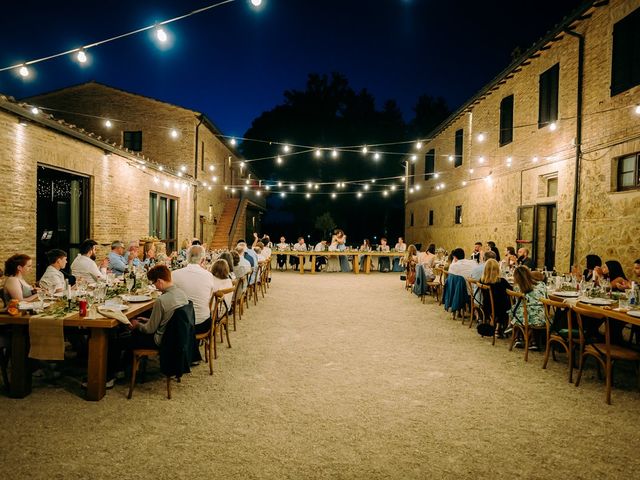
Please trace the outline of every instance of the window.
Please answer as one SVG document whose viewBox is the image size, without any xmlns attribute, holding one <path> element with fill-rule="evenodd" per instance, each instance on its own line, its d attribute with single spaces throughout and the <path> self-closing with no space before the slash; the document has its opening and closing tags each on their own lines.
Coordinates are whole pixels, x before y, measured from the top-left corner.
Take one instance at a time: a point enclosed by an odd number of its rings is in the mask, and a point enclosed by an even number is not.
<svg viewBox="0 0 640 480">
<path fill-rule="evenodd" d="M 434 224 L 434 212 L 433 210 L 429 210 L 428 215 L 428 225 L 431 226 Z"/>
<path fill-rule="evenodd" d="M 455 167 L 458 167 L 462 165 L 463 153 L 463 129 L 460 129 L 455 132 Z"/>
<path fill-rule="evenodd" d="M 549 197 L 553 197 L 557 196 L 558 192 L 558 178 L 556 177 L 551 177 L 553 178 L 548 178 L 547 183 L 546 196 Z"/>
<path fill-rule="evenodd" d="M 636 153 L 618 159 L 617 172 L 617 190 L 621 191 L 640 188 L 640 153 Z"/>
<path fill-rule="evenodd" d="M 123 146 L 130 150 L 139 152 L 142 151 L 142 131 L 123 131 Z"/>
<path fill-rule="evenodd" d="M 424 179 L 427 180 L 432 179 L 435 172 L 435 150 L 431 148 L 425 155 L 425 168 Z"/>
<path fill-rule="evenodd" d="M 455 224 L 462 224 L 462 206 L 460 205 L 455 207 Z"/>
<path fill-rule="evenodd" d="M 615 24 L 613 30 L 612 67 L 611 80 L 611 96 L 618 94 L 640 84 L 640 7 L 626 17 Z"/>
<path fill-rule="evenodd" d="M 559 63 L 555 65 L 540 75 L 539 82 L 539 116 L 538 125 L 540 129 L 553 122 L 557 121 L 558 117 L 558 102 L 559 80 Z"/>
<path fill-rule="evenodd" d="M 511 143 L 513 140 L 513 119 L 514 97 L 515 96 L 511 95 L 502 99 L 500 106 L 500 124 L 499 145 L 502 146 Z"/>
<path fill-rule="evenodd" d="M 410 212 L 410 226 L 413 227 L 414 225 L 414 213 L 412 212 Z"/>
<path fill-rule="evenodd" d="M 411 162 L 409 162 L 409 185 L 411 185 L 411 186 L 415 184 L 415 163 Z"/>
<path fill-rule="evenodd" d="M 167 254 L 177 250 L 177 209 L 178 199 L 154 192 L 150 192 L 149 207 L 149 235 L 157 237 L 166 244 Z"/>
</svg>

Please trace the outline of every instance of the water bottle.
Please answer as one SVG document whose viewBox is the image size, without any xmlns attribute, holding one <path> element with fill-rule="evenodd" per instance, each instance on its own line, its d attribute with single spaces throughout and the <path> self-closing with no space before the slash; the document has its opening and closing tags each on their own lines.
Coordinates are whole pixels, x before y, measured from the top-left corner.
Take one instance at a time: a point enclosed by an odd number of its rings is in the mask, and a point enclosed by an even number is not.
<svg viewBox="0 0 640 480">
<path fill-rule="evenodd" d="M 637 288 L 635 282 L 632 282 L 628 300 L 630 308 L 634 308 L 638 303 L 638 301 L 636 289 Z"/>
</svg>

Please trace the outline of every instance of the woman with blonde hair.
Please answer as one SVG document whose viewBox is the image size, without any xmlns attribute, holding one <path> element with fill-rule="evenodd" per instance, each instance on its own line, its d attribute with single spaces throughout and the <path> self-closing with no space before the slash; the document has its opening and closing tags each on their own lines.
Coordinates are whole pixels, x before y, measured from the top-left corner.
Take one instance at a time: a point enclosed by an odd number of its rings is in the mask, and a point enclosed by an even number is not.
<svg viewBox="0 0 640 480">
<path fill-rule="evenodd" d="M 480 282 L 490 287 L 493 298 L 495 320 L 500 325 L 499 333 L 501 336 L 503 328 L 508 324 L 508 316 L 511 305 L 507 290 L 511 288 L 510 284 L 500 275 L 500 266 L 497 260 L 490 258 L 485 263 L 483 273 Z M 491 312 L 491 301 L 489 295 L 483 290 L 482 308 L 486 318 L 490 318 Z"/>
</svg>

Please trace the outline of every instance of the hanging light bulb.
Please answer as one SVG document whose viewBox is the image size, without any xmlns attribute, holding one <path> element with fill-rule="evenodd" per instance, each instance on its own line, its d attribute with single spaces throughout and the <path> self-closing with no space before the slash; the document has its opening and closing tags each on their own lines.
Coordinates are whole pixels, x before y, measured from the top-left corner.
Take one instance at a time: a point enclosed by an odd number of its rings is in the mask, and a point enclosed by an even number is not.
<svg viewBox="0 0 640 480">
<path fill-rule="evenodd" d="M 317 156 L 317 158 L 321 157 L 322 153 L 320 148 L 316 148 L 314 152 L 316 158 Z"/>
<path fill-rule="evenodd" d="M 76 57 L 77 61 L 82 64 L 87 62 L 87 56 L 85 51 L 83 50 L 85 49 L 81 49 L 77 52 Z"/>
<path fill-rule="evenodd" d="M 366 190 L 364 191 L 369 190 L 369 185 L 367 184 L 366 183 L 363 187 L 363 189 Z"/>
<path fill-rule="evenodd" d="M 168 37 L 166 32 L 161 26 L 157 26 L 155 31 L 156 37 L 159 41 L 163 43 L 167 41 Z"/>
<path fill-rule="evenodd" d="M 366 155 L 368 152 L 368 147 L 366 146 L 364 146 L 361 151 L 363 155 Z M 639 109 L 640 107 L 640 106 L 638 107 Z"/>
<path fill-rule="evenodd" d="M 228 186 L 225 185 L 224 188 L 225 191 L 228 190 Z"/>
<path fill-rule="evenodd" d="M 405 178 L 403 175 L 401 178 L 400 176 L 400 181 L 403 182 L 405 182 Z"/>
<path fill-rule="evenodd" d="M 371 179 L 371 183 L 373 184 L 376 183 L 376 179 Z"/>
<path fill-rule="evenodd" d="M 266 185 L 265 188 L 265 190 L 270 191 L 271 187 L 272 186 Z"/>
<path fill-rule="evenodd" d="M 280 195 L 281 198 L 285 198 L 286 197 L 286 193 L 285 192 L 281 192 Z"/>
<path fill-rule="evenodd" d="M 551 131 L 555 131 L 557 129 L 557 125 L 556 122 L 552 122 L 549 126 L 549 130 Z"/>
<path fill-rule="evenodd" d="M 422 188 L 421 187 L 419 184 L 415 186 L 415 190 L 418 191 Z"/>
<path fill-rule="evenodd" d="M 395 191 L 397 187 L 395 186 L 397 185 L 391 185 L 390 189 L 392 190 L 390 191 Z"/>
<path fill-rule="evenodd" d="M 186 172 L 187 168 L 185 165 L 182 165 L 180 168 L 180 169 L 182 172 Z"/>
<path fill-rule="evenodd" d="M 479 133 L 477 136 L 478 143 L 479 142 L 484 142 L 485 138 L 485 134 L 483 133 Z"/>
<path fill-rule="evenodd" d="M 235 147 L 237 143 L 236 139 L 235 138 L 231 138 L 230 140 L 230 144 Z"/>
<path fill-rule="evenodd" d="M 208 191 L 211 191 L 213 189 L 211 188 L 213 187 L 209 186 L 207 187 Z"/>
<path fill-rule="evenodd" d="M 216 176 L 212 176 L 211 179 L 212 182 L 216 183 L 218 179 L 218 177 Z"/>
<path fill-rule="evenodd" d="M 292 191 L 296 190 L 295 189 L 295 185 L 291 184 L 290 186 L 289 184 L 289 189 Z"/>
<path fill-rule="evenodd" d="M 310 193 L 306 193 L 305 197 L 308 199 L 311 198 L 311 194 Z"/>
<path fill-rule="evenodd" d="M 112 126 L 112 122 L 110 120 L 106 120 L 104 123 L 105 127 L 107 128 L 111 128 Z"/>
<path fill-rule="evenodd" d="M 635 108 L 635 114 L 640 115 L 640 105 L 637 105 Z"/>
<path fill-rule="evenodd" d="M 235 193 L 236 191 L 236 189 L 235 188 L 231 188 L 231 193 Z"/>
<path fill-rule="evenodd" d="M 380 153 L 376 152 L 373 157 L 373 159 L 377 161 L 378 160 L 380 159 Z"/>
<path fill-rule="evenodd" d="M 357 192 L 357 197 L 360 198 L 362 197 L 362 192 Z"/>
<path fill-rule="evenodd" d="M 288 153 L 290 150 L 290 146 L 288 145 L 284 145 L 283 147 L 283 151 L 286 153 Z"/>
<path fill-rule="evenodd" d="M 260 7 L 262 3 L 262 0 L 251 0 L 251 4 L 255 7 Z"/>
<path fill-rule="evenodd" d="M 182 172 L 178 172 L 177 175 L 178 177 L 182 177 L 183 175 L 183 173 Z"/>
<path fill-rule="evenodd" d="M 278 187 L 282 187 L 282 182 L 280 181 L 278 181 L 277 184 Z"/>
<path fill-rule="evenodd" d="M 423 145 L 421 141 L 417 141 L 415 145 L 415 147 L 418 151 L 419 150 L 421 149 Z"/>
<path fill-rule="evenodd" d="M 315 190 L 318 190 L 319 189 L 319 185 L 317 184 L 315 184 L 314 187 Z"/>
<path fill-rule="evenodd" d="M 283 161 L 282 157 L 278 156 L 276 158 L 276 162 L 279 166 L 280 165 L 284 162 Z"/>
<path fill-rule="evenodd" d="M 467 185 L 467 181 L 463 181 L 462 184 L 462 186 L 466 186 Z"/>
<path fill-rule="evenodd" d="M 30 71 L 28 67 L 24 64 L 18 70 L 20 76 L 21 76 L 24 78 L 28 77 L 30 75 Z"/>
<path fill-rule="evenodd" d="M 338 151 L 335 149 L 333 149 L 332 152 L 332 158 L 336 159 L 338 156 Z"/>
<path fill-rule="evenodd" d="M 414 193 L 414 188 L 410 188 L 409 191 L 410 195 L 412 193 Z"/>
<path fill-rule="evenodd" d="M 245 166 L 245 163 L 246 162 L 242 161 L 240 163 L 240 167 L 242 170 Z"/>
<path fill-rule="evenodd" d="M 41 112 L 40 111 L 37 107 L 32 107 L 31 109 L 31 113 L 35 115 L 37 115 Z"/>
<path fill-rule="evenodd" d="M 386 196 L 384 197 L 388 196 L 388 191 L 386 190 L 383 191 L 383 196 Z"/>
<path fill-rule="evenodd" d="M 539 159 L 537 158 L 539 157 L 535 156 L 532 158 L 532 162 L 535 163 L 537 163 Z"/>
<path fill-rule="evenodd" d="M 178 137 L 178 131 L 176 129 L 172 129 L 170 132 L 171 137 L 175 139 Z"/>
<path fill-rule="evenodd" d="M 210 165 L 209 167 L 209 171 L 213 172 L 215 170 L 215 166 L 214 165 Z"/>
<path fill-rule="evenodd" d="M 245 185 L 244 188 L 243 186 L 244 191 L 248 191 L 249 187 Z"/>
<path fill-rule="evenodd" d="M 474 169 L 472 167 L 470 170 L 469 168 L 469 173 L 472 174 L 474 173 Z"/>
<path fill-rule="evenodd" d="M 310 189 L 313 187 L 313 183 L 312 182 L 308 182 L 307 184 L 307 188 Z"/>
<path fill-rule="evenodd" d="M 482 156 L 480 157 L 479 157 L 478 161 L 480 164 L 484 164 L 485 160 L 486 159 Z"/>
<path fill-rule="evenodd" d="M 435 179 L 439 178 L 439 173 L 435 172 L 437 173 L 434 173 L 434 177 Z"/>
<path fill-rule="evenodd" d="M 338 196 L 337 195 L 334 191 L 334 193 L 331 193 L 331 198 L 334 199 Z"/>
<path fill-rule="evenodd" d="M 158 167 L 159 171 L 164 171 L 164 167 L 162 166 L 160 166 Z"/>
<path fill-rule="evenodd" d="M 245 179 L 245 184 L 248 185 L 250 184 L 250 180 L 248 178 L 246 181 Z"/>
<path fill-rule="evenodd" d="M 455 161 L 454 160 L 454 156 L 453 155 L 449 155 L 448 157 L 448 161 L 451 162 Z"/>
<path fill-rule="evenodd" d="M 418 161 L 417 160 L 417 155 L 412 155 L 411 157 L 411 161 L 414 162 Z"/>
</svg>

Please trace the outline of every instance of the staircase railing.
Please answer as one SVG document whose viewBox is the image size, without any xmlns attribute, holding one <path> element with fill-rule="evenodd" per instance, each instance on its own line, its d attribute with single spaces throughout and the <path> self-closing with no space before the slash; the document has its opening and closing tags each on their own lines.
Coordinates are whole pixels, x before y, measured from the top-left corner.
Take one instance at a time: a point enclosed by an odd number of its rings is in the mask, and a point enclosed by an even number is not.
<svg viewBox="0 0 640 480">
<path fill-rule="evenodd" d="M 238 202 L 231 226 L 228 235 L 228 249 L 230 250 L 232 247 L 233 237 L 235 232 L 237 228 L 238 223 L 241 217 L 240 213 L 242 208 L 243 202 L 247 201 L 241 197 Z"/>
</svg>

